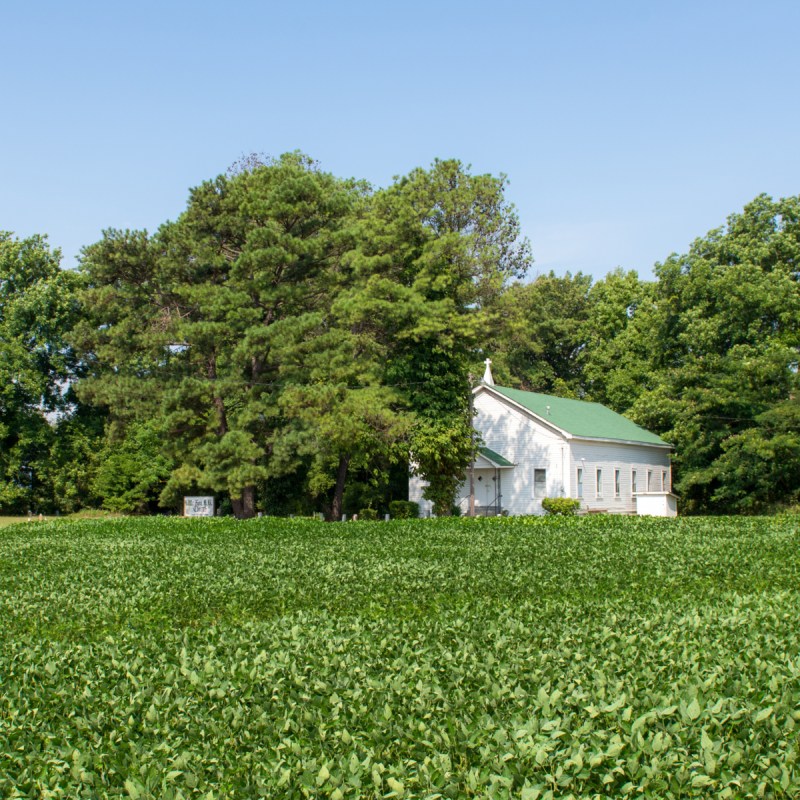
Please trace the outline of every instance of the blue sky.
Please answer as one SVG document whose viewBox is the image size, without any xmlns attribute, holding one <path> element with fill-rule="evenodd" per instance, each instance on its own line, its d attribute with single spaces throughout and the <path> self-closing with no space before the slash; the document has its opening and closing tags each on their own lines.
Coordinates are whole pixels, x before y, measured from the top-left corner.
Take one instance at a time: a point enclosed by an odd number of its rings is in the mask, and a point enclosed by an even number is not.
<svg viewBox="0 0 800 800">
<path fill-rule="evenodd" d="M 81 247 L 98 239 L 104 227 L 155 229 L 184 209 L 188 188 L 220 173 L 244 153 L 303 150 L 337 176 L 365 178 L 377 186 L 437 158 L 458 158 L 477 171 L 508 174 L 508 197 L 515 203 L 536 260 L 533 272 L 587 272 L 599 278 L 618 265 L 649 277 L 653 265 L 718 225 L 761 191 L 776 197 L 800 194 L 800 46 L 800 2 L 766 0 L 759 2 L 507 2 L 348 2 L 110 2 L 7 0 L 0 10 L 0 228 L 21 236 L 45 232 L 71 267 Z"/>
</svg>

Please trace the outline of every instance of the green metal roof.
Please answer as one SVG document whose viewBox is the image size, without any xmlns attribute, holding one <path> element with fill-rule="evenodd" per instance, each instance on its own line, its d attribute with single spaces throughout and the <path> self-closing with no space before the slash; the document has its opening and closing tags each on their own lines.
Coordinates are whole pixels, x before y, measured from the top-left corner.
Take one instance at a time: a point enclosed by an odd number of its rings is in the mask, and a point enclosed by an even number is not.
<svg viewBox="0 0 800 800">
<path fill-rule="evenodd" d="M 666 446 L 670 446 L 658 436 L 640 427 L 625 417 L 598 403 L 558 397 L 497 386 L 490 386 L 494 390 L 522 406 L 556 427 L 576 437 L 629 441 Z"/>
<path fill-rule="evenodd" d="M 511 467 L 515 465 L 506 459 L 504 457 L 487 447 L 479 447 L 478 449 L 480 454 L 499 467 Z"/>
</svg>

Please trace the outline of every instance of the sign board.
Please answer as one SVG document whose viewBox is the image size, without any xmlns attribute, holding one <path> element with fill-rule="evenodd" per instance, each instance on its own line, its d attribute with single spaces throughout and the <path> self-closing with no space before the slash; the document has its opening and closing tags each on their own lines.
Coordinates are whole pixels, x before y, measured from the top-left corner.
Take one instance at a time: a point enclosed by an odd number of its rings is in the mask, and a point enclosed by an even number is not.
<svg viewBox="0 0 800 800">
<path fill-rule="evenodd" d="M 189 517 L 210 517 L 214 516 L 214 497 L 209 496 L 207 497 L 184 497 L 184 516 Z"/>
</svg>

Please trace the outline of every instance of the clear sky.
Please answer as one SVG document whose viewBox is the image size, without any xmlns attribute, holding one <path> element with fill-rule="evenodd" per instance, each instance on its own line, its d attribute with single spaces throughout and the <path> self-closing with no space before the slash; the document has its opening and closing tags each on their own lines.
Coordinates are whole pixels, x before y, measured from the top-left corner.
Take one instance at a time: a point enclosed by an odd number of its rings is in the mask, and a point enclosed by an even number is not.
<svg viewBox="0 0 800 800">
<path fill-rule="evenodd" d="M 599 278 L 618 265 L 649 278 L 653 264 L 717 226 L 760 192 L 776 197 L 800 194 L 800 4 L 795 0 L 537 2 L 366 1 L 154 2 L 4 0 L 0 7 L 0 228 L 21 236 L 45 232 L 71 267 L 81 247 L 98 239 L 103 228 L 155 228 L 184 209 L 188 188 L 223 171 L 243 153 L 303 150 L 340 177 L 363 177 L 378 186 L 436 158 L 458 158 L 478 172 L 504 173 L 536 260 L 534 272 L 584 271 Z"/>
</svg>

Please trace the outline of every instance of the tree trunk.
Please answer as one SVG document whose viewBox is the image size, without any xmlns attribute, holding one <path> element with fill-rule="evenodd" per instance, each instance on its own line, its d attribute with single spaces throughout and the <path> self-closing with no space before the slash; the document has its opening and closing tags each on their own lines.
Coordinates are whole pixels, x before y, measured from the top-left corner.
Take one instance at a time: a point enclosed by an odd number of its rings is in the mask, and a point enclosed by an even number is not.
<svg viewBox="0 0 800 800">
<path fill-rule="evenodd" d="M 336 485 L 331 510 L 330 521 L 337 521 L 341 519 L 342 511 L 342 503 L 345 484 L 349 463 L 349 457 L 341 457 L 338 468 Z"/>
<path fill-rule="evenodd" d="M 231 498 L 231 501 L 235 517 L 239 519 L 247 519 L 252 518 L 256 515 L 255 506 L 255 486 L 248 486 L 243 488 L 241 498 L 237 499 Z"/>
</svg>

